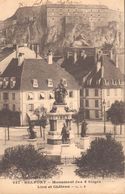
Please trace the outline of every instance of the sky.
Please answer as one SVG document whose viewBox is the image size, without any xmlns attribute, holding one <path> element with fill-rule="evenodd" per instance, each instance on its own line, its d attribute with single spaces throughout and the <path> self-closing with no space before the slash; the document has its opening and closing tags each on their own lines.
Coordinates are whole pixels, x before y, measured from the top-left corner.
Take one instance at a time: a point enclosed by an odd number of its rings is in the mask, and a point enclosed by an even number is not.
<svg viewBox="0 0 125 194">
<path fill-rule="evenodd" d="M 42 0 L 0 0 L 0 20 L 3 20 L 13 15 L 18 8 L 19 7 L 19 3 L 22 3 L 27 6 L 30 5 L 30 6 L 33 5 L 34 2 L 39 2 Z M 124 10 L 124 0 L 78 0 L 84 3 L 85 4 L 104 4 L 108 6 L 109 8 L 117 10 L 118 9 L 122 11 Z M 58 0 L 51 0 L 52 2 L 56 2 Z M 72 0 L 72 2 L 73 2 L 77 0 Z M 47 0 L 43 0 L 44 2 Z"/>
</svg>

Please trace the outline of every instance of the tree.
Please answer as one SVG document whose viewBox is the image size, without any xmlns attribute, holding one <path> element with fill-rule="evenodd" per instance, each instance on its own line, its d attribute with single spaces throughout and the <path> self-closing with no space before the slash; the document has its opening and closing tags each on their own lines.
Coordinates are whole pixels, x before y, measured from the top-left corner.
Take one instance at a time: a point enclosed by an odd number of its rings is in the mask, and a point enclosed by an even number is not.
<svg viewBox="0 0 125 194">
<path fill-rule="evenodd" d="M 56 167 L 59 162 L 60 161 L 55 161 L 53 160 L 43 153 L 39 153 L 39 151 L 35 149 L 33 145 L 19 145 L 14 147 L 8 148 L 6 149 L 3 156 L 1 161 L 0 162 L 0 169 L 1 175 L 3 175 L 10 178 L 30 179 L 47 178 L 49 178 L 57 173 L 57 171 Z"/>
<path fill-rule="evenodd" d="M 45 128 L 47 124 L 47 112 L 46 108 L 42 106 L 42 107 L 35 109 L 34 113 L 35 113 L 38 118 L 38 122 L 40 126 L 40 132 L 41 138 L 42 136 L 45 141 Z M 42 127 L 43 129 L 43 135 L 42 132 Z"/>
<path fill-rule="evenodd" d="M 119 125 L 120 125 L 120 134 L 122 134 L 122 126 L 125 122 L 125 102 L 119 101 L 115 101 L 111 106 L 111 107 L 107 112 L 108 118 L 110 118 L 112 123 L 114 126 L 114 134 L 116 134 L 116 126 Z"/>
<path fill-rule="evenodd" d="M 77 125 L 78 135 L 79 133 L 79 126 L 85 118 L 84 113 L 84 111 L 83 110 L 79 110 L 79 112 L 77 112 L 77 113 L 73 115 L 73 118 Z"/>
<path fill-rule="evenodd" d="M 124 174 L 124 155 L 123 148 L 121 144 L 111 137 L 111 134 L 107 134 L 106 137 L 107 138 L 97 138 L 93 141 L 91 143 L 90 149 L 88 149 L 86 154 L 82 154 L 82 155 L 78 160 L 77 158 L 76 163 L 79 168 L 78 170 L 77 168 L 77 173 L 82 176 L 87 172 L 89 176 L 91 174 L 98 175 L 100 174 L 101 176 L 115 174 L 119 175 Z"/>
<path fill-rule="evenodd" d="M 20 124 L 20 113 L 16 111 L 12 111 L 8 109 L 4 109 L 0 111 L 0 126 L 5 127 L 5 136 L 7 135 L 7 140 L 11 139 L 10 138 L 10 126 L 16 126 Z M 6 133 L 7 130 L 7 134 Z"/>
</svg>

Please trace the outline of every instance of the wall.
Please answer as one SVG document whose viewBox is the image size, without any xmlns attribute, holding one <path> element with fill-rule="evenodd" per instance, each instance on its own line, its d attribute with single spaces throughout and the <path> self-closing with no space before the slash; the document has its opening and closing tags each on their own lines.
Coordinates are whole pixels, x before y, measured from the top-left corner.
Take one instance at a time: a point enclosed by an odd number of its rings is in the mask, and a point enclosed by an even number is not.
<svg viewBox="0 0 125 194">
<path fill-rule="evenodd" d="M 10 90 L 4 90 L 6 91 L 3 90 L 1 91 L 0 92 L 0 110 L 4 109 L 3 108 L 3 104 L 8 104 L 9 105 L 9 109 L 12 110 L 13 110 L 13 105 L 14 103 L 16 107 L 16 111 L 20 111 L 20 92 L 18 91 L 13 91 L 15 90 L 11 91 L 13 90 L 8 91 Z M 5 92 L 9 94 L 9 99 L 8 100 L 4 100 L 3 97 L 3 93 Z M 15 93 L 15 100 L 12 99 L 12 93 Z"/>
<path fill-rule="evenodd" d="M 28 104 L 34 104 L 34 109 L 38 108 L 39 107 L 44 106 L 47 110 L 48 113 L 52 108 L 53 104 L 55 100 L 56 99 L 49 99 L 49 95 L 52 90 L 43 91 L 41 90 L 39 91 L 34 91 L 36 92 L 32 91 L 21 91 L 20 96 L 21 101 L 19 102 L 21 102 L 20 107 L 21 113 L 22 111 L 21 118 L 21 125 L 26 125 L 27 123 L 27 117 L 26 115 L 27 113 L 30 114 L 34 112 L 28 111 Z M 66 98 L 67 106 L 71 107 L 73 109 L 79 110 L 80 104 L 80 100 L 79 91 L 77 90 L 72 90 L 73 91 L 73 98 L 69 98 L 68 95 Z M 32 100 L 28 100 L 27 97 L 28 93 L 29 93 L 32 92 L 34 96 L 34 99 Z M 39 99 L 39 94 L 43 92 L 45 95 L 45 99 Z M 69 91 L 72 91 L 70 90 L 68 90 L 68 92 L 69 94 Z"/>
</svg>

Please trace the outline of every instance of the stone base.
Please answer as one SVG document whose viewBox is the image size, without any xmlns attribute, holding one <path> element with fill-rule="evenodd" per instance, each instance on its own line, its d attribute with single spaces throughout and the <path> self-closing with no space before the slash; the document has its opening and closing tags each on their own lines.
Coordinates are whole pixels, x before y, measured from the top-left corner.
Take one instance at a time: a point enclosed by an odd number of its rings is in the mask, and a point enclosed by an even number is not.
<svg viewBox="0 0 125 194">
<path fill-rule="evenodd" d="M 47 144 L 56 145 L 60 145 L 62 142 L 62 140 L 60 139 L 47 139 Z"/>
<path fill-rule="evenodd" d="M 85 149 L 83 150 L 85 151 L 90 148 L 90 142 L 91 144 L 90 137 L 88 136 L 84 137 L 82 137 L 80 138 L 80 142 L 79 146 L 81 149 Z"/>
</svg>

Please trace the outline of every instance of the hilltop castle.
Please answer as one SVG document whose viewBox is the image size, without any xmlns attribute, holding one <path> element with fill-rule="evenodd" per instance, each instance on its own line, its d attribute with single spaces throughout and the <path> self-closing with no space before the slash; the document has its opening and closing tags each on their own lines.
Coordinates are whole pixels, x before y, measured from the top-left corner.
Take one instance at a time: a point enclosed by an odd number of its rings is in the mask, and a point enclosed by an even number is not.
<svg viewBox="0 0 125 194">
<path fill-rule="evenodd" d="M 95 27 L 102 26 L 106 25 L 108 22 L 114 21 L 119 22 L 122 20 L 122 13 L 119 11 L 113 10 L 104 5 L 94 5 L 76 4 L 48 4 L 46 5 L 47 17 L 47 27 L 52 26 L 56 23 L 64 22 L 66 24 L 76 24 L 80 23 L 87 24 L 89 23 L 91 27 L 91 29 L 94 29 Z"/>
</svg>

